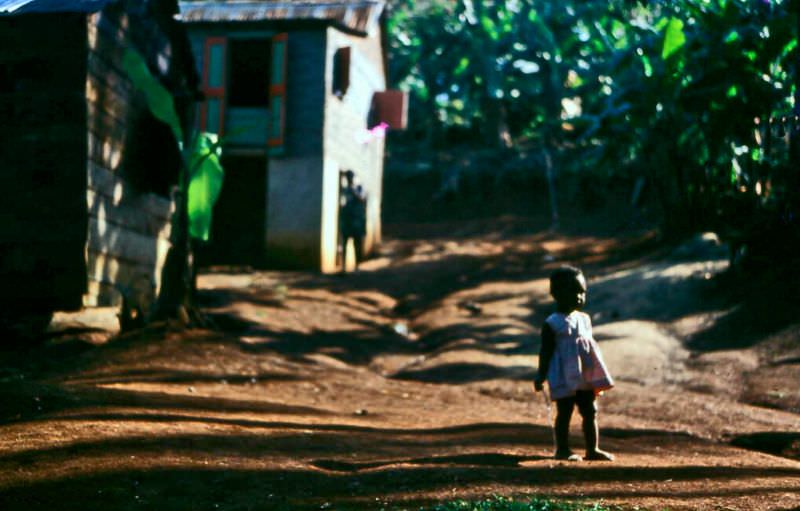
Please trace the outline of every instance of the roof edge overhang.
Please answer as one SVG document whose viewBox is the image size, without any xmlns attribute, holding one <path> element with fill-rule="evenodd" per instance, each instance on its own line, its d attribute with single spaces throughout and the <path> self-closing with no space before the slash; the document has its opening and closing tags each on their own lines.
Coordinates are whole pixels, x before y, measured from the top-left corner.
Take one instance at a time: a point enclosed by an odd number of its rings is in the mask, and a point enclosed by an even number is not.
<svg viewBox="0 0 800 511">
<path fill-rule="evenodd" d="M 278 1 L 270 2 L 250 0 L 236 0 L 232 1 L 216 0 L 188 0 L 180 2 L 180 13 L 176 18 L 185 23 L 254 22 L 267 21 L 321 21 L 329 23 L 345 31 L 364 36 L 375 33 L 380 27 L 379 21 L 385 7 L 385 0 L 329 1 Z"/>
<path fill-rule="evenodd" d="M 101 11 L 106 5 L 117 2 L 119 0 L 0 0 L 0 17 L 17 15 L 30 14 L 77 13 L 89 14 Z"/>
</svg>

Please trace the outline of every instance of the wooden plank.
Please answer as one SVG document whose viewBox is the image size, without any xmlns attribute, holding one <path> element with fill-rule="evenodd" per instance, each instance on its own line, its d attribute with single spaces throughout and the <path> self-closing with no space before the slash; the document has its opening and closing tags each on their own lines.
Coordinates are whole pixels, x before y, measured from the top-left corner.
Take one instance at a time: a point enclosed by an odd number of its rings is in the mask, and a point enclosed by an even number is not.
<svg viewBox="0 0 800 511">
<path fill-rule="evenodd" d="M 29 311 L 37 310 L 41 311 L 74 310 L 80 308 L 82 295 L 87 287 L 83 272 L 74 271 L 56 275 L 51 278 L 43 278 L 37 274 L 22 274 L 0 275 L 4 283 L 3 288 L 0 292 L 0 305 L 4 310 Z"/>
<path fill-rule="evenodd" d="M 86 186 L 86 179 L 84 171 L 83 158 L 76 154 L 52 155 L 27 154 L 23 150 L 12 158 L 2 158 L 2 164 L 3 172 L 0 172 L 0 187 L 3 191 L 3 199 L 19 202 L 12 194 L 29 194 L 33 199 L 39 196 L 49 199 L 58 199 L 60 195 L 62 200 L 69 200 L 64 196 L 68 193 L 80 193 Z M 0 211 L 7 209 L 4 204 L 0 204 Z M 47 161 L 41 157 L 48 157 Z"/>
<path fill-rule="evenodd" d="M 132 134 L 128 132 L 127 126 L 109 122 L 104 122 L 100 119 L 89 119 L 85 128 L 87 131 L 87 153 L 88 159 L 95 161 L 99 163 L 116 169 L 119 165 L 124 165 L 125 152 L 129 147 Z"/>
<path fill-rule="evenodd" d="M 91 52 L 102 59 L 112 62 L 121 62 L 125 52 L 129 48 L 134 47 L 148 60 L 151 65 L 156 61 L 170 64 L 172 59 L 171 51 L 157 50 L 171 47 L 167 36 L 158 24 L 149 19 L 150 24 L 137 24 L 137 32 L 132 32 L 124 27 L 130 23 L 124 13 L 120 14 L 123 18 L 118 19 L 106 13 L 95 21 L 89 22 L 87 38 Z"/>
<path fill-rule="evenodd" d="M 171 219 L 173 205 L 172 200 L 153 193 L 138 194 L 129 190 L 129 186 L 124 179 L 108 170 L 108 169 L 93 162 L 89 162 L 88 171 L 88 188 L 99 196 L 112 199 L 117 204 L 129 204 L 134 208 L 145 212 L 160 220 L 167 221 Z"/>
<path fill-rule="evenodd" d="M 32 105 L 37 105 L 57 102 L 66 100 L 71 101 L 77 100 L 82 101 L 84 97 L 84 92 L 81 86 L 74 88 L 53 88 L 47 91 L 28 91 L 8 92 L 0 93 L 0 104 L 7 103 L 16 105 L 22 102 L 26 102 Z"/>
<path fill-rule="evenodd" d="M 87 281 L 110 284 L 121 290 L 126 290 L 134 284 L 139 284 L 142 279 L 153 284 L 157 281 L 156 274 L 161 265 L 151 265 L 143 264 L 133 261 L 129 261 L 104 254 L 88 251 L 87 256 Z"/>
<path fill-rule="evenodd" d="M 87 104 L 94 104 L 96 108 L 104 111 L 116 118 L 127 119 L 128 113 L 132 107 L 131 103 L 132 99 L 131 95 L 124 94 L 119 92 L 113 88 L 108 87 L 91 75 L 87 80 L 86 85 L 86 100 Z"/>
<path fill-rule="evenodd" d="M 75 123 L 85 112 L 85 93 L 83 81 L 81 84 L 72 89 L 56 88 L 46 91 L 30 91 L 10 93 L 0 93 L 0 114 L 4 120 L 3 124 L 7 125 L 15 122 L 24 121 L 28 125 L 40 120 L 46 123 L 68 119 L 73 119 Z"/>
<path fill-rule="evenodd" d="M 87 246 L 88 250 L 126 260 L 133 261 L 143 264 L 155 264 L 160 254 L 165 254 L 171 244 L 167 240 L 144 235 L 116 226 L 105 221 L 90 217 Z"/>
<path fill-rule="evenodd" d="M 100 221 L 104 221 L 117 227 L 127 229 L 148 236 L 161 237 L 168 240 L 171 227 L 170 219 L 162 215 L 164 209 L 160 209 L 160 205 L 155 206 L 159 208 L 158 215 L 153 214 L 144 206 L 140 206 L 136 201 L 115 205 L 113 198 L 98 194 L 92 190 L 88 190 L 88 203 L 90 216 Z M 149 201 L 141 201 L 146 203 Z"/>
<path fill-rule="evenodd" d="M 88 137 L 102 144 L 110 143 L 115 146 L 119 146 L 121 151 L 125 150 L 132 135 L 128 131 L 126 126 L 114 123 L 105 123 L 100 120 L 95 120 L 89 119 L 86 128 Z"/>
<path fill-rule="evenodd" d="M 108 163 L 112 160 L 103 159 L 110 156 L 108 144 L 120 153 L 117 157 L 122 158 L 130 140 L 132 134 L 128 132 L 128 126 L 111 120 L 108 116 L 104 116 L 92 119 L 92 118 L 87 119 L 87 124 L 84 128 L 87 132 L 87 155 L 89 159 L 96 155 L 95 161 L 102 163 Z M 120 165 L 121 161 L 115 163 L 115 165 Z"/>
<path fill-rule="evenodd" d="M 0 304 L 4 307 L 18 308 L 65 309 L 79 306 L 81 297 L 86 287 L 84 251 L 84 242 L 72 240 L 64 242 L 37 242 L 8 245 L 0 244 L 0 280 L 4 283 L 0 290 Z"/>
<path fill-rule="evenodd" d="M 80 157 L 82 161 L 85 157 L 85 128 L 78 130 L 73 128 L 73 133 L 64 133 L 64 138 L 55 138 L 49 139 L 44 137 L 38 138 L 26 135 L 9 140 L 4 140 L 3 146 L 0 150 L 0 161 L 3 161 L 4 167 L 8 163 L 24 162 L 23 168 L 34 168 L 38 162 L 56 163 L 57 166 L 63 166 L 57 163 L 65 160 L 74 163 L 70 158 Z"/>
<path fill-rule="evenodd" d="M 88 63 L 88 74 L 93 75 L 102 80 L 107 78 L 107 85 L 119 90 L 132 88 L 130 83 L 127 79 L 125 71 L 120 66 L 128 48 L 137 46 L 131 42 L 130 37 L 123 40 L 116 36 L 109 38 L 107 34 L 102 34 L 93 47 L 90 40 Z M 153 61 L 166 62 L 168 65 L 171 60 L 171 55 L 163 51 L 152 54 L 138 49 L 152 67 Z M 163 44 L 170 44 L 165 39 Z"/>
<path fill-rule="evenodd" d="M 110 113 L 91 104 L 86 105 L 88 111 L 87 122 L 88 130 L 99 138 L 104 138 L 109 134 L 115 138 L 122 140 L 126 140 L 129 136 L 127 132 L 128 126 L 127 119 L 118 113 Z"/>
<path fill-rule="evenodd" d="M 94 133 L 89 132 L 87 144 L 88 148 L 88 161 L 113 171 L 120 170 L 123 164 L 123 151 L 125 146 L 124 141 L 98 138 Z"/>
<path fill-rule="evenodd" d="M 0 147 L 0 162 L 2 162 L 2 172 L 0 172 L 0 189 L 4 190 L 4 197 L 9 196 L 13 190 L 31 189 L 31 185 L 36 187 L 56 185 L 74 187 L 74 191 L 85 188 L 85 164 L 86 160 L 85 147 L 85 139 L 77 139 L 66 148 L 60 143 L 47 143 L 48 150 L 44 151 L 18 144 L 5 150 Z M 70 184 L 61 179 L 65 176 L 74 176 L 75 180 Z M 62 187 L 62 192 L 66 197 L 66 190 Z"/>
<path fill-rule="evenodd" d="M 154 48 L 161 48 L 169 44 L 166 35 L 157 20 L 149 13 L 143 17 L 140 13 L 130 13 L 120 10 L 116 12 L 110 12 L 106 10 L 93 18 L 89 26 L 88 40 L 125 49 L 132 46 L 142 53 L 153 53 L 148 45 L 141 44 L 146 42 L 152 44 Z M 134 25 L 136 30 L 130 29 Z"/>
<path fill-rule="evenodd" d="M 28 61 L 32 59 L 41 59 L 45 56 L 48 60 L 59 61 L 69 61 L 78 59 L 85 55 L 86 50 L 83 45 L 76 45 L 64 44 L 63 40 L 56 43 L 45 38 L 42 39 L 48 42 L 46 47 L 30 46 L 31 42 L 38 39 L 29 35 L 25 41 L 18 41 L 8 44 L 2 44 L 3 37 L 0 35 L 0 58 L 4 63 L 13 64 Z M 0 28 L 0 34 L 2 33 L 2 28 Z"/>
<path fill-rule="evenodd" d="M 99 87 L 112 89 L 121 96 L 126 96 L 132 94 L 134 90 L 134 86 L 127 76 L 126 72 L 120 67 L 122 56 L 117 60 L 111 60 L 105 56 L 90 52 L 87 64 L 87 76 L 94 80 Z"/>
<path fill-rule="evenodd" d="M 4 213 L 0 214 L 0 244 L 12 244 L 17 245 L 47 243 L 76 242 L 81 243 L 86 239 L 87 218 L 57 216 L 61 211 L 56 210 L 47 218 L 20 218 L 15 214 Z"/>
<path fill-rule="evenodd" d="M 85 41 L 86 25 L 84 14 L 41 14 L 25 16 L 16 16 L 0 18 L 0 48 L 27 51 L 38 54 L 46 53 L 56 50 L 68 50 L 83 51 L 84 46 L 78 43 Z"/>
<path fill-rule="evenodd" d="M 56 179 L 48 180 L 46 175 L 44 179 L 22 181 L 6 178 L 0 179 L 0 188 L 4 193 L 4 197 L 0 207 L 0 214 L 7 213 L 13 218 L 21 219 L 32 218 L 45 218 L 49 216 L 54 219 L 65 217 L 77 217 L 86 210 L 86 204 L 83 200 L 85 187 L 79 187 L 63 179 Z M 57 212 L 56 216 L 51 214 Z"/>
<path fill-rule="evenodd" d="M 129 123 L 130 116 L 130 112 L 135 109 L 144 108 L 144 103 L 137 103 L 134 93 L 122 93 L 99 82 L 92 75 L 87 79 L 86 86 L 86 108 L 89 125 L 95 120 L 102 115 L 115 120 L 124 126 Z"/>
<path fill-rule="evenodd" d="M 119 290 L 112 284 L 98 282 L 89 280 L 87 283 L 87 288 L 86 292 L 83 296 L 83 307 L 117 307 L 121 306 L 122 300 L 122 296 Z"/>
<path fill-rule="evenodd" d="M 124 19 L 114 17 L 108 13 L 103 13 L 103 15 L 94 15 L 89 18 L 87 25 L 87 40 L 90 48 L 95 49 L 102 44 L 112 45 L 113 44 L 124 49 L 129 42 L 128 30 L 120 25 L 129 23 L 127 15 L 123 14 Z"/>
<path fill-rule="evenodd" d="M 87 77 L 98 90 L 106 92 L 111 91 L 119 97 L 126 101 L 128 97 L 132 96 L 135 91 L 135 87 L 126 74 L 118 65 L 92 53 L 87 63 Z M 92 96 L 87 96 L 90 100 Z"/>
<path fill-rule="evenodd" d="M 29 91 L 45 91 L 50 89 L 69 88 L 83 83 L 85 77 L 86 61 L 86 55 L 84 51 L 66 53 L 56 50 L 52 52 L 48 50 L 35 54 L 31 54 L 24 49 L 6 49 L 0 49 L 0 60 L 8 72 L 7 76 L 10 81 L 10 86 L 6 90 Z M 62 42 L 54 43 L 53 48 L 64 46 Z"/>
<path fill-rule="evenodd" d="M 100 143 L 103 148 L 108 144 L 120 151 L 120 157 L 124 158 L 126 149 L 128 149 L 130 140 L 133 134 L 129 133 L 125 127 L 111 124 L 104 125 L 101 123 L 89 123 L 88 128 L 88 133 L 89 137 Z"/>
<path fill-rule="evenodd" d="M 127 129 L 128 123 L 128 119 L 124 112 L 118 112 L 116 111 L 110 112 L 101 108 L 95 104 L 87 102 L 87 126 L 92 126 L 93 124 L 97 126 L 114 126 L 120 130 Z"/>
<path fill-rule="evenodd" d="M 43 125 L 31 127 L 23 125 L 7 125 L 5 120 L 0 126 L 0 137 L 7 143 L 9 139 L 13 139 L 14 143 L 40 143 L 44 141 L 66 140 L 71 141 L 75 141 L 81 137 L 75 134 L 77 128 L 84 128 L 73 121 L 61 119 L 61 122 L 50 123 Z M 38 150 L 50 150 L 40 146 Z"/>
<path fill-rule="evenodd" d="M 90 252 L 88 258 L 87 288 L 82 300 L 85 306 L 121 306 L 123 293 L 136 294 L 135 298 L 154 301 L 156 297 L 157 286 L 160 279 L 163 263 L 153 266 L 131 263 L 103 255 Z"/>
<path fill-rule="evenodd" d="M 88 279 L 86 288 L 86 292 L 83 296 L 83 307 L 120 307 L 122 303 L 122 294 L 119 288 L 114 284 L 106 282 L 99 282 Z"/>
<path fill-rule="evenodd" d="M 84 267 L 84 247 L 85 243 L 83 239 L 69 239 L 67 240 L 38 240 L 12 244 L 0 243 L 0 273 L 6 275 L 18 273 L 23 274 L 40 274 L 44 277 L 50 274 L 55 274 L 73 270 L 77 267 Z"/>
</svg>

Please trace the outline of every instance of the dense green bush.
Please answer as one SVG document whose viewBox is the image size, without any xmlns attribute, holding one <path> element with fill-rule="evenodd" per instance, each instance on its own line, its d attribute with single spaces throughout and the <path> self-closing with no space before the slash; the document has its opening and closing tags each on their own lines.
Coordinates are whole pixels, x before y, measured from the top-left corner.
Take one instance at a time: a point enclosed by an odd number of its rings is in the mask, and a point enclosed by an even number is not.
<svg viewBox="0 0 800 511">
<path fill-rule="evenodd" d="M 631 182 L 643 177 L 649 196 L 657 207 L 664 235 L 677 237 L 699 230 L 714 229 L 737 246 L 748 247 L 739 252 L 765 258 L 782 257 L 774 252 L 776 235 L 781 245 L 800 244 L 800 188 L 798 94 L 798 0 L 692 0 L 652 1 L 564 0 L 394 0 L 389 16 L 391 78 L 411 94 L 411 128 L 399 141 L 441 152 L 456 143 L 495 149 L 504 158 L 537 155 L 544 163 L 531 170 L 590 176 L 619 176 Z"/>
</svg>

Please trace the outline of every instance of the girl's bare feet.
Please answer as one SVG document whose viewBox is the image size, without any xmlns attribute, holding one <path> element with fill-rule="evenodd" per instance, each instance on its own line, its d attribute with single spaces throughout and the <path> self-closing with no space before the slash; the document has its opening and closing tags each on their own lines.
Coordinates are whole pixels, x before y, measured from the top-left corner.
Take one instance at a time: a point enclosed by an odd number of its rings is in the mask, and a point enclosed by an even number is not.
<svg viewBox="0 0 800 511">
<path fill-rule="evenodd" d="M 596 449 L 591 451 L 587 451 L 585 458 L 586 460 L 595 461 L 614 461 L 614 456 L 610 453 L 606 452 L 599 449 Z"/>
<path fill-rule="evenodd" d="M 575 453 L 570 450 L 563 451 L 559 450 L 555 452 L 554 458 L 557 460 L 564 460 L 568 461 L 577 462 L 582 461 L 581 456 Z"/>
</svg>

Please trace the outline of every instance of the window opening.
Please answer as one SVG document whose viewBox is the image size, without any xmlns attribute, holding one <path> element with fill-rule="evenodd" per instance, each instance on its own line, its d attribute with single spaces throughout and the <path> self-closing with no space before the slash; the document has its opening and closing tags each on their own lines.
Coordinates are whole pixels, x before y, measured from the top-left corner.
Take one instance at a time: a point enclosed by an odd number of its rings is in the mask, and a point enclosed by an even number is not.
<svg viewBox="0 0 800 511">
<path fill-rule="evenodd" d="M 230 40 L 230 84 L 228 94 L 228 106 L 233 107 L 267 107 L 269 103 L 270 69 L 271 65 L 270 44 L 268 39 L 250 39 L 246 40 Z"/>
</svg>

